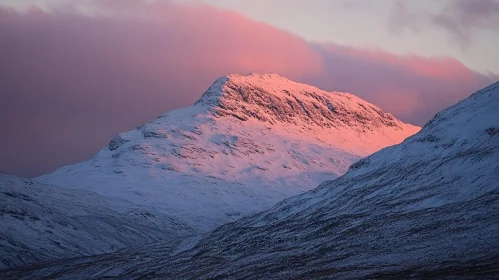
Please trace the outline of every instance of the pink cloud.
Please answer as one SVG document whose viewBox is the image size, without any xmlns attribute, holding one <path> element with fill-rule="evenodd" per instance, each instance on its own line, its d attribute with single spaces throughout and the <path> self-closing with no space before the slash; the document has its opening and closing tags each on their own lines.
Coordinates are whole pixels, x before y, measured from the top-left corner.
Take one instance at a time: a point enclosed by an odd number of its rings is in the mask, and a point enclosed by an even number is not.
<svg viewBox="0 0 499 280">
<path fill-rule="evenodd" d="M 488 77 L 473 71 L 454 59 L 448 58 L 429 58 L 412 55 L 400 56 L 377 50 L 365 50 L 331 44 L 319 44 L 312 47 L 322 55 L 324 69 L 322 73 L 309 76 L 306 80 L 323 88 L 349 91 L 377 105 L 384 110 L 392 113 L 404 121 L 422 125 L 440 110 L 451 105 L 480 88 L 491 83 L 496 77 Z"/>
<path fill-rule="evenodd" d="M 469 78 L 472 71 L 463 64 L 455 59 L 448 57 L 425 57 L 414 55 L 405 55 L 407 56 L 396 55 L 380 50 L 359 49 L 351 47 L 332 44 L 325 44 L 329 51 L 367 60 L 393 66 L 394 68 L 398 67 L 410 69 L 416 74 L 428 76 L 432 76 L 445 79 Z"/>
<path fill-rule="evenodd" d="M 276 73 L 330 90 L 350 91 L 378 105 L 406 121 L 422 124 L 436 112 L 491 82 L 489 78 L 474 72 L 455 60 L 444 58 L 402 57 L 383 52 L 363 50 L 331 44 L 312 44 L 296 36 L 263 23 L 252 21 L 237 13 L 206 6 L 182 6 L 163 1 L 149 4 L 139 1 L 100 0 L 91 2 L 93 16 L 85 16 L 65 6 L 64 11 L 47 13 L 39 10 L 18 13 L 0 8 L 0 77 L 0 128 L 3 132 L 0 147 L 0 170 L 30 176 L 47 172 L 61 165 L 84 160 L 106 144 L 118 132 L 128 130 L 172 109 L 192 104 L 215 79 L 228 73 L 268 72 Z"/>
</svg>

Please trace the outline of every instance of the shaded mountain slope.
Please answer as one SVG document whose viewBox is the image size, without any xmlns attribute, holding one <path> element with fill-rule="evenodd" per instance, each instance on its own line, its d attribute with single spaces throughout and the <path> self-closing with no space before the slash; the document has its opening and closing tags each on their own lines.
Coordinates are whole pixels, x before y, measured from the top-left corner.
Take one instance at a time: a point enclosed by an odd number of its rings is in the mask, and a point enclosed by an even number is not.
<svg viewBox="0 0 499 280">
<path fill-rule="evenodd" d="M 0 173 L 0 250 L 1 254 L 0 263 L 0 268 L 23 265 L 23 264 L 79 256 L 100 254 L 141 245 L 158 241 L 193 235 L 196 231 L 174 218 L 151 209 L 132 204 L 124 200 L 108 198 L 89 191 L 64 189 L 56 186 L 43 184 L 15 176 Z"/>
</svg>

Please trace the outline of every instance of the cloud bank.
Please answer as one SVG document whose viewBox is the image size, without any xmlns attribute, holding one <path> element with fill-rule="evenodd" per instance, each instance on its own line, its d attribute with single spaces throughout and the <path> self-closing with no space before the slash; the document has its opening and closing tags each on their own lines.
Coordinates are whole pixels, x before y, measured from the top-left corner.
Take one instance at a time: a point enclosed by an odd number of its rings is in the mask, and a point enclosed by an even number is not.
<svg viewBox="0 0 499 280">
<path fill-rule="evenodd" d="M 495 0 L 455 0 L 449 4 L 447 8 L 441 13 L 436 15 L 431 19 L 434 23 L 442 27 L 462 42 L 469 42 L 471 39 L 473 31 L 480 30 L 492 30 L 497 32 L 499 29 L 499 1 Z"/>
<path fill-rule="evenodd" d="M 406 28 L 414 32 L 418 32 L 422 26 L 428 26 L 440 28 L 448 33 L 452 39 L 463 47 L 469 46 L 473 40 L 473 34 L 479 32 L 487 31 L 496 33 L 499 32 L 499 0 L 452 0 L 447 2 L 443 9 L 429 13 L 423 13 L 412 11 L 408 6 L 408 2 L 399 0 L 395 3 L 390 22 L 390 28 L 396 32 Z"/>
<path fill-rule="evenodd" d="M 377 105 L 405 121 L 422 125 L 439 110 L 452 104 L 493 81 L 494 77 L 488 77 L 472 71 L 452 58 L 426 58 L 415 56 L 399 56 L 381 51 L 357 49 L 334 44 L 310 43 L 294 35 L 266 24 L 250 20 L 237 13 L 208 6 L 183 6 L 166 1 L 149 3 L 129 0 L 102 0 L 98 1 L 84 1 L 89 5 L 75 9 L 71 4 L 49 12 L 34 8 L 24 12 L 18 12 L 4 8 L 0 10 L 0 125 L 0 170 L 26 176 L 36 176 L 50 171 L 62 165 L 84 160 L 104 146 L 116 133 L 131 129 L 167 111 L 194 103 L 217 77 L 230 73 L 275 73 L 329 90 L 349 91 Z"/>
</svg>

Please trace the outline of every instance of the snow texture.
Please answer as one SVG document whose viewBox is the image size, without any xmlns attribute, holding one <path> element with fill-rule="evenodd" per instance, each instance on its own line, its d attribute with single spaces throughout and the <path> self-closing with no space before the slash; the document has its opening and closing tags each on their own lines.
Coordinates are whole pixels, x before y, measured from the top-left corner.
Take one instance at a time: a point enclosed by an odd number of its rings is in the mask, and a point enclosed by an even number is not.
<svg viewBox="0 0 499 280">
<path fill-rule="evenodd" d="M 481 279 L 497 279 L 499 273 L 499 82 L 472 95 L 454 106 L 440 112 L 418 133 L 398 145 L 386 148 L 353 164 L 345 175 L 322 184 L 318 188 L 284 200 L 271 209 L 224 225 L 201 237 L 150 246 L 108 255 L 40 265 L 5 271 L 0 276 L 6 279 L 29 279 L 41 277 L 68 279 L 110 276 L 110 271 L 117 273 L 111 275 L 120 279 L 350 279 L 368 278 L 412 279 L 451 277 Z"/>
</svg>

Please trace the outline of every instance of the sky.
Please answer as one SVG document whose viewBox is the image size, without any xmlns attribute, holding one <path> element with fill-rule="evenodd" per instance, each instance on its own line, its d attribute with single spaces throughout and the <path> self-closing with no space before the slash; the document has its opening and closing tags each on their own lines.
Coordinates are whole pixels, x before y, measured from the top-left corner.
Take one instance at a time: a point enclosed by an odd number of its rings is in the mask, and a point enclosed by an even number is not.
<svg viewBox="0 0 499 280">
<path fill-rule="evenodd" d="M 436 113 L 499 79 L 499 53 L 493 48 L 499 44 L 499 0 L 444 0 L 438 1 L 416 0 L 349 0 L 313 0 L 305 1 L 265 0 L 239 1 L 217 0 L 14 0 L 0 0 L 0 167 L 0 171 L 31 177 L 49 172 L 63 165 L 86 160 L 106 145 L 116 133 L 129 130 L 167 111 L 193 104 L 216 78 L 229 73 L 277 73 L 294 80 L 314 85 L 329 91 L 348 91 L 375 104 L 406 122 L 422 126 Z"/>
<path fill-rule="evenodd" d="M 486 73 L 491 72 L 499 74 L 499 52 L 494 50 L 499 44 L 499 0 L 470 0 L 466 1 L 454 0 L 351 0 L 310 0 L 306 1 L 296 0 L 242 0 L 238 1 L 226 0 L 202 0 L 190 2 L 206 2 L 217 6 L 236 10 L 253 19 L 266 22 L 291 32 L 311 41 L 331 41 L 341 44 L 365 48 L 379 48 L 393 53 L 402 54 L 416 53 L 427 56 L 451 56 L 461 61 L 474 70 Z"/>
</svg>

